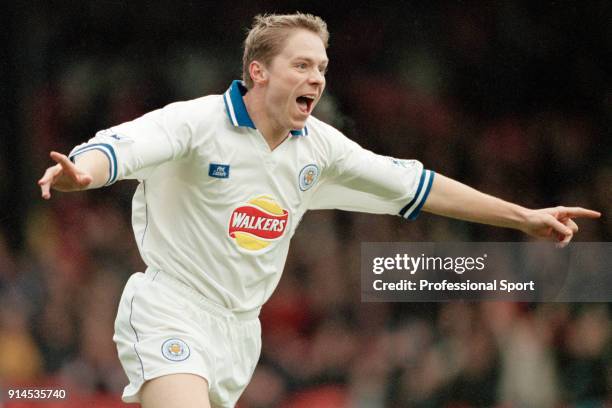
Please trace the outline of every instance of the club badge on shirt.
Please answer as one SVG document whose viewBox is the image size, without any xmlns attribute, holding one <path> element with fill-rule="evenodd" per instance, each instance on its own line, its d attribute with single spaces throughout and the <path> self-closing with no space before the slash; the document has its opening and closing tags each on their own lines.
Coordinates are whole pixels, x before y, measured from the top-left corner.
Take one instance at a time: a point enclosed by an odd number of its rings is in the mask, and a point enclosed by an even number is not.
<svg viewBox="0 0 612 408">
<path fill-rule="evenodd" d="M 301 191 L 305 191 L 311 188 L 315 184 L 318 179 L 319 175 L 319 167 L 315 164 L 308 164 L 300 171 L 299 176 L 299 186 Z"/>
</svg>

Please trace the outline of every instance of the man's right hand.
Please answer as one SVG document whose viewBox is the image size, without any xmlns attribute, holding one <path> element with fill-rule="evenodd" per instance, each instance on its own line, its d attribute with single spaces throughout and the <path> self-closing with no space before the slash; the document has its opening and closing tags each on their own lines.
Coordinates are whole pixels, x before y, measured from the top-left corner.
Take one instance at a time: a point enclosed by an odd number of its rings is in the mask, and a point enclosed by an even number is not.
<svg viewBox="0 0 612 408">
<path fill-rule="evenodd" d="M 66 192 L 83 190 L 88 188 L 93 181 L 93 177 L 89 174 L 78 168 L 75 164 L 70 161 L 68 157 L 60 153 L 52 151 L 50 156 L 57 164 L 47 169 L 42 177 L 38 182 L 41 189 L 42 198 L 47 199 L 51 198 L 51 189 Z"/>
</svg>

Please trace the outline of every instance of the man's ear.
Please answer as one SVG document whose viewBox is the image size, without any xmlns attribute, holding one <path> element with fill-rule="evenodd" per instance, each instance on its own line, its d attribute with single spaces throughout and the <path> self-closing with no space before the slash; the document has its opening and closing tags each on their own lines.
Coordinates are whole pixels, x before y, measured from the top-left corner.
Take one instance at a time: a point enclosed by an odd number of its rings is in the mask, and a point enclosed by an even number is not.
<svg viewBox="0 0 612 408">
<path fill-rule="evenodd" d="M 268 73 L 265 67 L 261 62 L 254 60 L 249 65 L 249 73 L 252 80 L 254 84 L 264 84 L 268 79 Z"/>
</svg>

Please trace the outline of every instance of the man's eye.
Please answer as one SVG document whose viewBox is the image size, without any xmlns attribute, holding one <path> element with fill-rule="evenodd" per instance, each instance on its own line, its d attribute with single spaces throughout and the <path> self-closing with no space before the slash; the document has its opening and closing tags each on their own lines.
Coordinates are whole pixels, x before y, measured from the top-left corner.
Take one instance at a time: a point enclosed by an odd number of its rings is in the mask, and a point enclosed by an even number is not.
<svg viewBox="0 0 612 408">
<path fill-rule="evenodd" d="M 307 64 L 305 63 L 300 63 L 296 66 L 300 69 L 305 69 L 307 68 Z"/>
</svg>

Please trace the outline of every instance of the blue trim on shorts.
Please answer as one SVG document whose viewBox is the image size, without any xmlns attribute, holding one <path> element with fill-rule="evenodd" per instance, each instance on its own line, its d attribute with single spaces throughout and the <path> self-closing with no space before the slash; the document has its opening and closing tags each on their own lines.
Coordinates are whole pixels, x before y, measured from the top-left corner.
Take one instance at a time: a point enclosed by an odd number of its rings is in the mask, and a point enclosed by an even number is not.
<svg viewBox="0 0 612 408">
<path fill-rule="evenodd" d="M 130 305 L 130 314 L 129 321 L 130 325 L 132 328 L 136 337 L 136 341 L 133 345 L 134 350 L 140 362 L 143 381 L 145 380 L 144 369 L 142 358 L 140 356 L 136 348 L 136 343 L 140 342 L 139 341 L 139 338 L 136 330 L 133 324 L 132 323 L 133 303 L 135 298 L 135 294 L 132 298 Z"/>
<path fill-rule="evenodd" d="M 143 188 L 143 196 L 145 204 L 145 228 L 144 228 L 141 240 L 141 247 L 143 250 L 144 246 L 144 241 L 146 233 L 148 226 L 148 206 L 146 198 L 146 186 L 145 181 L 142 182 Z"/>
</svg>

